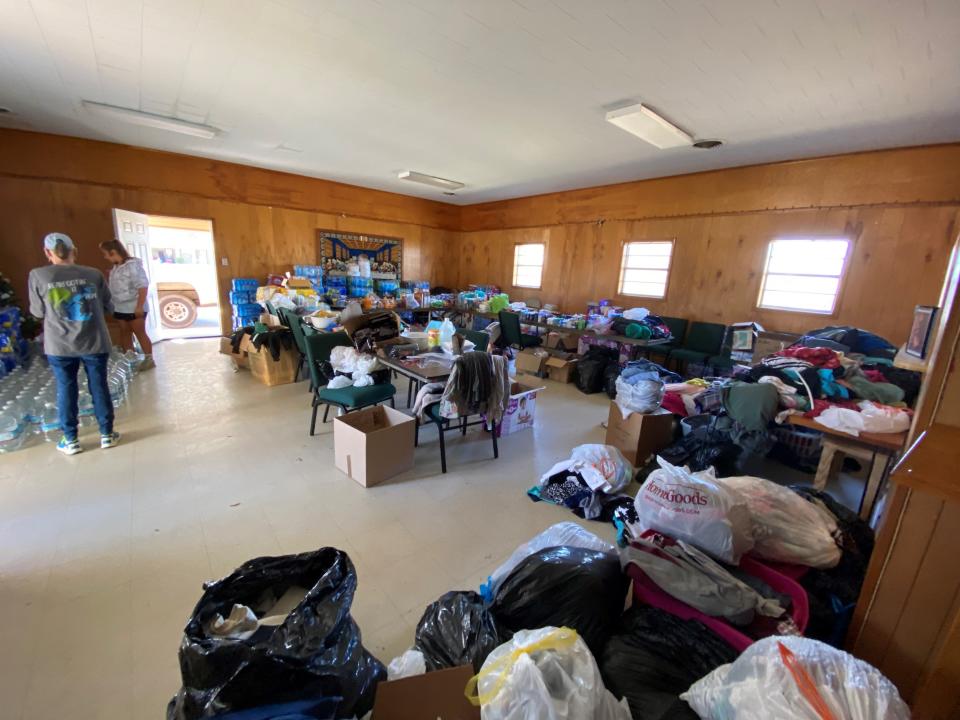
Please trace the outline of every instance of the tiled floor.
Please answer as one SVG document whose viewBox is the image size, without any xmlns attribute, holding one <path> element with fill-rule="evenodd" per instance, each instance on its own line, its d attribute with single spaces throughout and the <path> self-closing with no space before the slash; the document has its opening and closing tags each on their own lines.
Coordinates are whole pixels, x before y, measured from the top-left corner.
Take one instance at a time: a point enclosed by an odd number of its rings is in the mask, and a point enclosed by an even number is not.
<svg viewBox="0 0 960 720">
<path fill-rule="evenodd" d="M 332 544 L 348 552 L 358 569 L 359 587 L 353 611 L 367 647 L 385 662 L 408 647 L 425 605 L 449 589 L 474 588 L 521 542 L 555 522 L 574 518 L 568 512 L 526 499 L 524 492 L 545 469 L 579 443 L 602 442 L 607 397 L 582 395 L 571 385 L 552 384 L 538 397 L 537 427 L 502 439 L 499 460 L 493 462 L 488 438 L 473 428 L 465 439 L 449 435 L 449 474 L 441 475 L 435 433 L 427 431 L 413 470 L 386 485 L 366 490 L 334 469 L 331 425 L 308 437 L 309 397 L 305 384 L 263 388 L 245 372 L 235 373 L 214 340 L 170 341 L 156 346 L 158 369 L 137 377 L 130 401 L 117 418 L 124 443 L 108 452 L 93 449 L 73 458 L 64 458 L 42 443 L 0 458 L 0 693 L 3 719 L 159 718 L 179 685 L 177 650 L 183 626 L 207 579 L 223 576 L 247 559 L 261 555 L 293 553 Z M 586 522 L 591 531 L 612 539 L 612 527 Z M 81 437 L 91 449 L 95 437 Z"/>
</svg>

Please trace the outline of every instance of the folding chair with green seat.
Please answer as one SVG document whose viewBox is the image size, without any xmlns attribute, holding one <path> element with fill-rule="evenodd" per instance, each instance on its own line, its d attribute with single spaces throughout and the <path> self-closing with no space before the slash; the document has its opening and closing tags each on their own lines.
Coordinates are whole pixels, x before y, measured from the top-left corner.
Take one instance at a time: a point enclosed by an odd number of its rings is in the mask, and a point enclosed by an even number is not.
<svg viewBox="0 0 960 720">
<path fill-rule="evenodd" d="M 278 316 L 282 324 L 290 329 L 300 356 L 295 377 L 296 381 L 300 381 L 300 376 L 306 362 L 306 349 L 304 339 L 304 331 L 301 318 L 295 311 L 284 308 L 278 308 Z M 311 386 L 310 390 L 312 390 L 312 381 Z"/>
<path fill-rule="evenodd" d="M 715 323 L 693 322 L 685 340 L 681 346 L 670 351 L 668 358 L 669 362 L 675 360 L 679 363 L 688 363 L 693 362 L 706 363 L 708 359 L 719 354 L 723 342 L 725 331 L 725 325 Z"/>
<path fill-rule="evenodd" d="M 521 349 L 531 347 L 539 346 L 542 342 L 542 338 L 533 335 L 523 334 L 521 330 L 520 316 L 517 313 L 501 310 L 498 315 L 501 334 L 501 344 L 505 347 L 516 347 Z"/>
<path fill-rule="evenodd" d="M 329 406 L 333 405 L 347 412 L 389 401 L 394 406 L 395 387 L 391 384 L 376 384 L 364 387 L 349 387 L 330 389 L 324 387 L 327 381 L 321 370 L 321 363 L 329 362 L 333 348 L 340 346 L 353 346 L 345 332 L 306 334 L 304 338 L 308 366 L 314 388 L 313 393 L 310 435 L 314 435 L 318 407 L 322 404 L 326 406 L 323 419 L 324 423 L 328 421 Z"/>
<path fill-rule="evenodd" d="M 463 335 L 464 337 L 475 345 L 474 351 L 487 352 L 490 339 L 490 334 L 484 331 L 477 331 L 464 328 L 457 328 L 457 334 Z"/>
<path fill-rule="evenodd" d="M 648 354 L 653 360 L 653 356 L 662 357 L 665 362 L 671 351 L 682 346 L 689 323 L 687 319 L 662 316 L 660 317 L 670 330 L 672 337 L 671 341 L 662 345 L 651 346 L 648 348 Z"/>
</svg>

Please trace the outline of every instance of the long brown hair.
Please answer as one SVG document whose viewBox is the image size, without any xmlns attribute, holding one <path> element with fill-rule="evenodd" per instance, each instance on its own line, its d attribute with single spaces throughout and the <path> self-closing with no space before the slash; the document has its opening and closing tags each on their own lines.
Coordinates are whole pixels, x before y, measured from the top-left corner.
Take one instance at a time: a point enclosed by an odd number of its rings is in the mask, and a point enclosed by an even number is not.
<svg viewBox="0 0 960 720">
<path fill-rule="evenodd" d="M 115 252 L 120 255 L 124 262 L 130 259 L 130 255 L 123 243 L 114 239 L 115 240 L 110 240 L 99 243 L 99 248 L 104 252 Z"/>
</svg>

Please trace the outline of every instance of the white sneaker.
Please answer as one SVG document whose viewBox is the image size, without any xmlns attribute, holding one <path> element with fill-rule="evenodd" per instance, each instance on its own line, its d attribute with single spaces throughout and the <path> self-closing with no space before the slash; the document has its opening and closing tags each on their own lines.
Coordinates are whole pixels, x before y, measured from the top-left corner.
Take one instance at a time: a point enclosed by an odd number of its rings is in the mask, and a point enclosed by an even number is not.
<svg viewBox="0 0 960 720">
<path fill-rule="evenodd" d="M 100 445 L 101 449 L 108 449 L 114 447 L 119 443 L 120 435 L 118 432 L 113 432 L 108 435 L 101 435 L 101 440 Z"/>
</svg>

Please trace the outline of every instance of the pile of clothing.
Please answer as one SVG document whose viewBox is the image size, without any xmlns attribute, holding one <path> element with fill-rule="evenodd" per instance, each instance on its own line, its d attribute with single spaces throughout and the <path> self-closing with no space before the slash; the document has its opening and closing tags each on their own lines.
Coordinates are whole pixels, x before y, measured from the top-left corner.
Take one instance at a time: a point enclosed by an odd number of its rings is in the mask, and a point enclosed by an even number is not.
<svg viewBox="0 0 960 720">
<path fill-rule="evenodd" d="M 528 495 L 534 502 L 543 501 L 569 508 L 579 517 L 592 520 L 613 521 L 615 511 L 623 506 L 632 504 L 631 498 L 618 492 L 629 484 L 633 477 L 633 468 L 620 451 L 615 447 L 597 444 L 586 444 L 574 448 L 569 458 L 557 463 L 541 476 L 538 484 L 528 490 Z"/>
<path fill-rule="evenodd" d="M 471 351 L 457 357 L 452 364 L 451 373 L 446 383 L 428 383 L 419 389 L 414 406 L 414 414 L 426 420 L 428 407 L 440 402 L 440 416 L 451 419 L 471 415 L 482 415 L 496 422 L 500 421 L 509 404 L 511 386 L 507 361 L 502 355 L 494 355 L 484 352 Z"/>
</svg>

